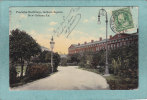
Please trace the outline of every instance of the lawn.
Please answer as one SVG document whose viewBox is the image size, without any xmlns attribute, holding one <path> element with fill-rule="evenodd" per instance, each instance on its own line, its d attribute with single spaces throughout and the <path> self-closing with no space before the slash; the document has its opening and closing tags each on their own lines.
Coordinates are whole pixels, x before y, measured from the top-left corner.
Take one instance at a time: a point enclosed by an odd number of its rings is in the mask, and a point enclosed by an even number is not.
<svg viewBox="0 0 147 100">
<path fill-rule="evenodd" d="M 120 79 L 120 78 L 121 77 L 117 76 L 111 74 L 110 76 L 102 76 L 104 77 L 105 77 L 107 81 L 111 80 L 115 80 L 113 81 Z M 103 73 L 100 73 L 98 69 L 86 68 L 82 68 L 78 67 L 81 69 L 92 72 L 99 74 L 103 75 L 101 74 Z"/>
<path fill-rule="evenodd" d="M 138 87 L 138 79 L 130 78 L 125 78 L 111 74 L 110 76 L 103 76 L 107 81 L 107 82 L 109 85 L 111 90 L 124 90 L 137 89 Z M 81 69 L 89 71 L 102 75 L 102 73 L 100 73 L 98 69 L 84 68 L 79 68 Z"/>
<path fill-rule="evenodd" d="M 79 69 L 81 69 L 92 72 L 99 74 L 100 74 L 99 70 L 97 69 L 87 68 L 83 68 L 79 67 Z"/>
<path fill-rule="evenodd" d="M 130 78 L 123 78 L 119 76 L 109 75 L 111 76 L 104 76 L 106 79 L 110 87 L 110 89 L 115 90 L 124 90 L 137 89 L 138 87 L 138 79 Z"/>
<path fill-rule="evenodd" d="M 113 81 L 120 79 L 121 79 L 121 77 L 113 75 L 112 73 L 110 76 L 103 76 L 105 77 L 107 81 L 111 80 L 115 80 Z"/>
<path fill-rule="evenodd" d="M 21 72 L 21 66 L 16 66 L 17 75 L 19 76 Z M 24 66 L 23 69 L 23 70 L 24 75 L 26 71 L 26 67 L 28 66 Z"/>
</svg>

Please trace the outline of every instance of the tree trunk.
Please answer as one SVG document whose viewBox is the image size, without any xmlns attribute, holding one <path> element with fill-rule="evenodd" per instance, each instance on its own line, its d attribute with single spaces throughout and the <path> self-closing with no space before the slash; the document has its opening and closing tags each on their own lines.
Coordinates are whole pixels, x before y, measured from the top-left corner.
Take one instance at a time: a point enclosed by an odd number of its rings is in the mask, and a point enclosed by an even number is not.
<svg viewBox="0 0 147 100">
<path fill-rule="evenodd" d="M 20 77 L 22 78 L 23 76 L 23 72 L 24 62 L 21 57 L 21 73 Z"/>
</svg>

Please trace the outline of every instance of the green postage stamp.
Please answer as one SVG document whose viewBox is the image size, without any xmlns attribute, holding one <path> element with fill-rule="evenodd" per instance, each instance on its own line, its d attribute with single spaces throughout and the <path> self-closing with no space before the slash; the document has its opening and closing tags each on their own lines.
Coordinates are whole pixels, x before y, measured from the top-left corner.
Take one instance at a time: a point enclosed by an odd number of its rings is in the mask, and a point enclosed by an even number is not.
<svg viewBox="0 0 147 100">
<path fill-rule="evenodd" d="M 132 16 L 130 9 L 131 8 L 122 8 L 124 9 L 120 9 L 118 10 L 112 11 L 112 15 L 114 19 L 114 22 L 116 27 L 116 31 L 118 32 L 133 28 L 134 26 Z"/>
</svg>

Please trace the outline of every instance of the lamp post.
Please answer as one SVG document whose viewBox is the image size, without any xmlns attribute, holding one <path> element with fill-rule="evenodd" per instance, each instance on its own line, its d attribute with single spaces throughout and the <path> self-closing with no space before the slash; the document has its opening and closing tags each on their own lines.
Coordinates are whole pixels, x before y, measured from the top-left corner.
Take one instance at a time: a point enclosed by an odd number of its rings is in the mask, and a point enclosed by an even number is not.
<svg viewBox="0 0 147 100">
<path fill-rule="evenodd" d="M 50 42 L 51 54 L 51 61 L 52 73 L 53 71 L 53 50 L 55 42 L 54 43 L 53 37 L 53 35 Z"/>
<path fill-rule="evenodd" d="M 106 22 L 105 20 L 106 24 L 106 58 L 105 71 L 105 75 L 109 75 L 108 62 L 108 52 L 107 39 L 107 33 L 108 23 L 108 19 L 106 10 L 102 8 L 102 9 L 99 10 L 98 19 L 98 24 L 101 24 L 100 19 L 100 17 L 101 15 L 106 17 Z"/>
</svg>

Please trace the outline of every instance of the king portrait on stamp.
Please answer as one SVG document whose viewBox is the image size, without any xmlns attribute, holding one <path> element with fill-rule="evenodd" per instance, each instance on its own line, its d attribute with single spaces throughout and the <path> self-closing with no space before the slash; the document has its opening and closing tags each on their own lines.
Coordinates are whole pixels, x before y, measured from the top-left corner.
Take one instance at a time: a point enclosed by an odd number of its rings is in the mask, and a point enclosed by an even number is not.
<svg viewBox="0 0 147 100">
<path fill-rule="evenodd" d="M 130 13 L 130 8 L 123 8 L 118 10 L 112 11 L 112 15 L 114 19 L 114 22 L 116 26 L 116 29 L 118 32 L 129 29 L 134 27 L 132 16 L 131 11 Z"/>
</svg>

